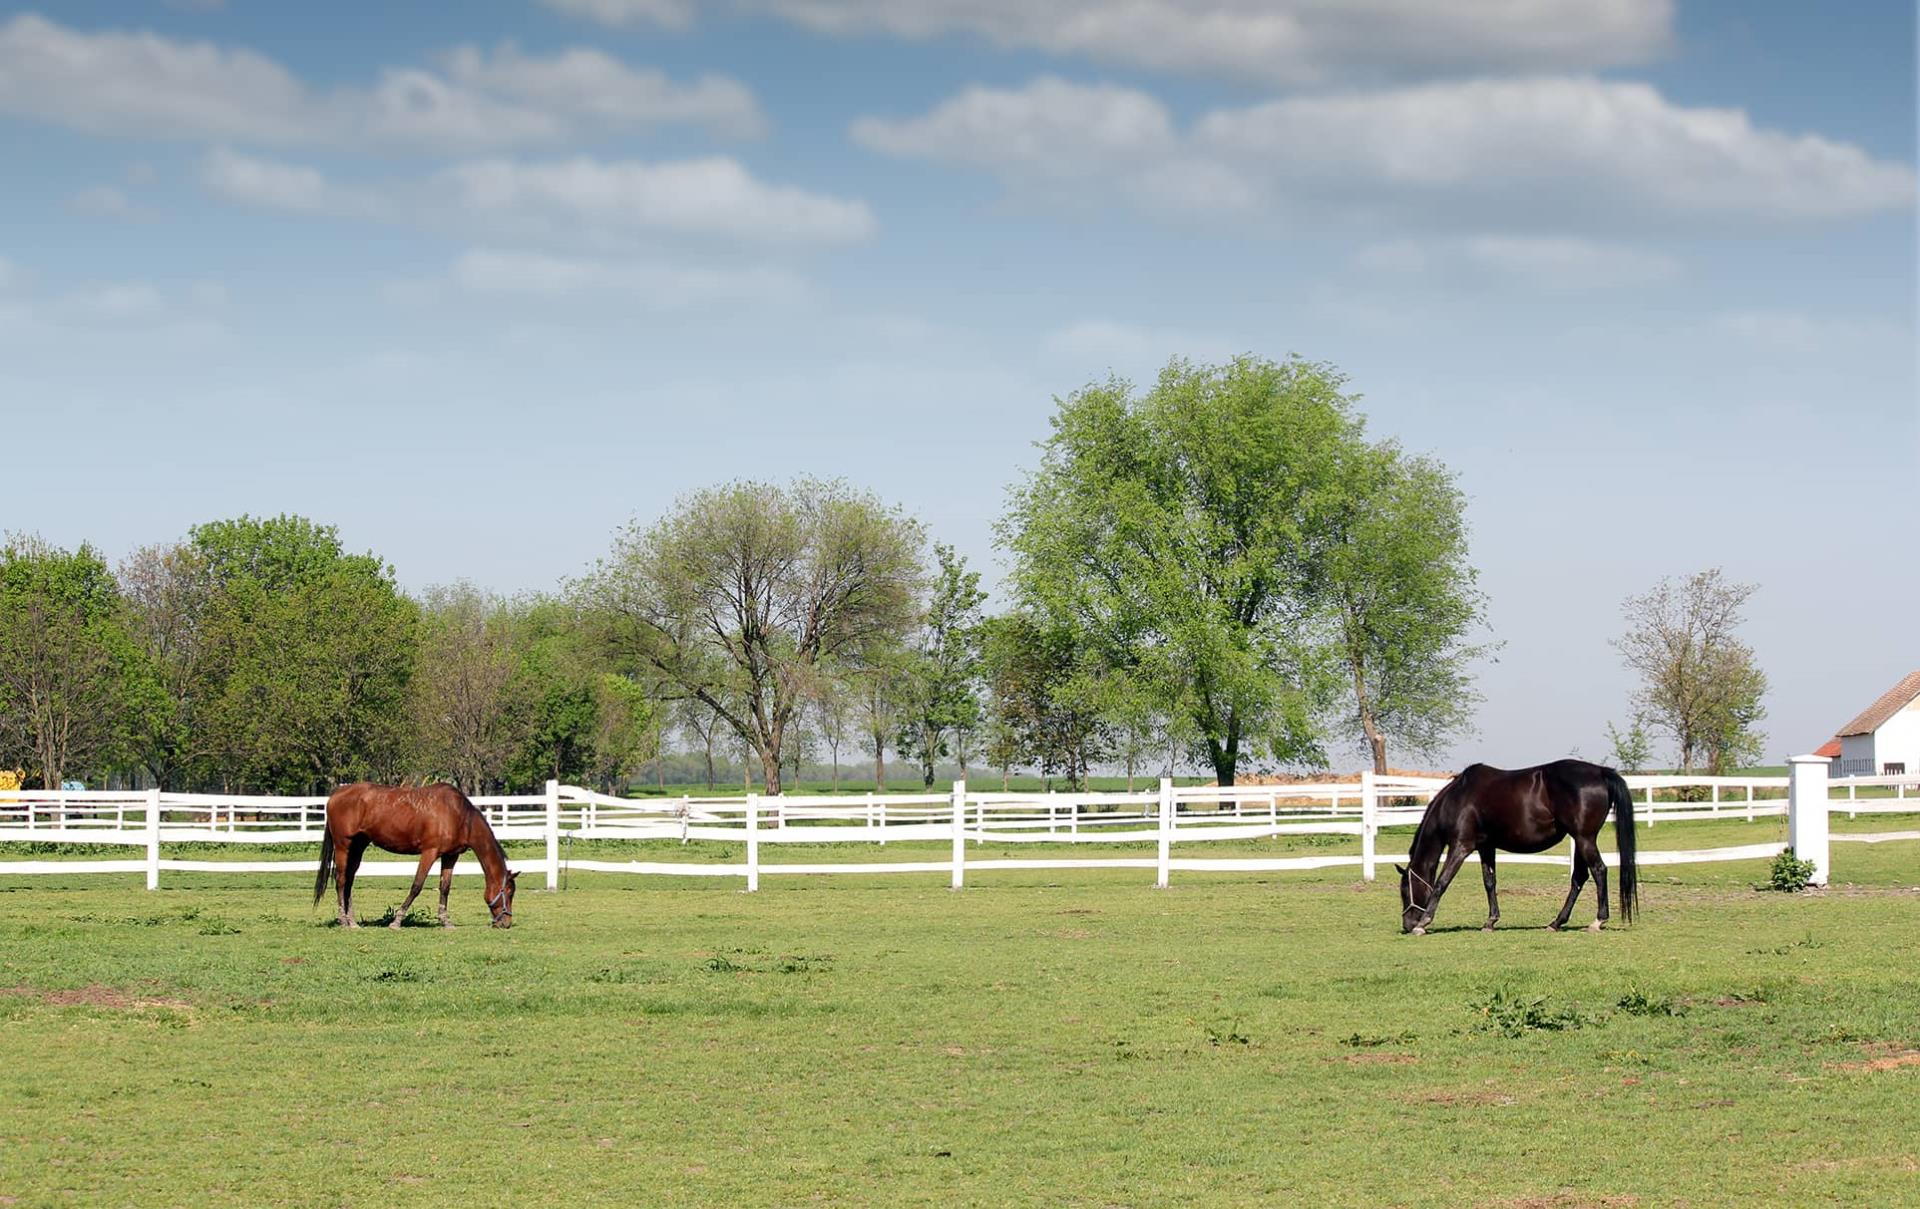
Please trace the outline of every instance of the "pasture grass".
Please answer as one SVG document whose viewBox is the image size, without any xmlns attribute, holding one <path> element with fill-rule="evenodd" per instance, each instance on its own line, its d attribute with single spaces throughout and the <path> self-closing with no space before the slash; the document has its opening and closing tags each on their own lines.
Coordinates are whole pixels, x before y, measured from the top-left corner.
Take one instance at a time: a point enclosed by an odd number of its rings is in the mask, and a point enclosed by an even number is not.
<svg viewBox="0 0 1920 1209">
<path fill-rule="evenodd" d="M 1205 1203 L 1733 1205 L 1764 1199 L 1894 1205 L 1920 1198 L 1920 844 L 1835 845 L 1836 886 L 1817 896 L 1758 892 L 1766 862 L 1646 869 L 1642 920 L 1630 930 L 1546 934 L 1565 876 L 1546 866 L 1503 869 L 1502 930 L 1481 934 L 1484 900 L 1469 867 L 1426 938 L 1400 936 L 1394 883 L 1326 874 L 1190 875 L 1157 892 L 1142 872 L 981 872 L 957 895 L 936 875 L 772 879 L 754 896 L 721 881 L 572 874 L 566 894 L 521 893 L 517 928 L 491 931 L 472 881 L 455 890 L 456 929 L 340 930 L 309 908 L 306 878 L 174 873 L 155 894 L 122 877 L 0 878 L 0 1205 L 879 1204 L 1175 1205 Z M 392 907 L 400 883 L 364 883 L 362 915 Z M 1701 824 L 1660 825 L 1642 843 L 1681 843 Z"/>
</svg>

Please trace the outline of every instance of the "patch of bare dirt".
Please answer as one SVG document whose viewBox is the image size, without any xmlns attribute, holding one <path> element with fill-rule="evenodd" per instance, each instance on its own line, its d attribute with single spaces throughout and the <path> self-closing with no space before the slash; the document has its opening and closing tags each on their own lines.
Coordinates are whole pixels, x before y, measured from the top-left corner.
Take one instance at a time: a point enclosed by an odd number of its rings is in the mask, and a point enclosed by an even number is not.
<svg viewBox="0 0 1920 1209">
<path fill-rule="evenodd" d="M 140 995 L 98 983 L 79 988 L 49 991 L 23 986 L 0 988 L 0 994 L 33 999 L 50 1006 L 82 1006 L 129 1010 L 152 1008 L 189 1009 L 192 1005 L 182 1000 Z"/>
<path fill-rule="evenodd" d="M 1858 1062 L 1830 1063 L 1826 1064 L 1829 1069 L 1857 1072 L 1882 1072 L 1899 1068 L 1920 1066 L 1920 1050 L 1888 1043 L 1878 1043 L 1864 1047 L 1867 1058 Z"/>
</svg>

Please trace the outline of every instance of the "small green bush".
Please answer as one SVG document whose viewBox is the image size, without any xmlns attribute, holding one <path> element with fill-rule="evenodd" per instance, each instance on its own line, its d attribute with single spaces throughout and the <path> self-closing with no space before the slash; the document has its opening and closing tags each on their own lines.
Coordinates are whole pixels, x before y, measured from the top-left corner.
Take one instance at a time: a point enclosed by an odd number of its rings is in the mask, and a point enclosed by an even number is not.
<svg viewBox="0 0 1920 1209">
<path fill-rule="evenodd" d="M 1503 989 L 1496 989 L 1484 998 L 1469 1003 L 1468 1008 L 1481 1018 L 1475 1027 L 1496 1032 L 1508 1037 L 1519 1037 L 1531 1031 L 1566 1031 L 1580 1028 L 1589 1023 L 1588 1017 L 1573 1007 L 1547 1008 L 1545 996 L 1526 998 Z"/>
<path fill-rule="evenodd" d="M 1815 871 L 1814 861 L 1797 859 L 1793 848 L 1788 847 L 1775 858 L 1770 868 L 1770 889 L 1777 891 L 1791 893 L 1802 891 L 1808 886 Z"/>
</svg>

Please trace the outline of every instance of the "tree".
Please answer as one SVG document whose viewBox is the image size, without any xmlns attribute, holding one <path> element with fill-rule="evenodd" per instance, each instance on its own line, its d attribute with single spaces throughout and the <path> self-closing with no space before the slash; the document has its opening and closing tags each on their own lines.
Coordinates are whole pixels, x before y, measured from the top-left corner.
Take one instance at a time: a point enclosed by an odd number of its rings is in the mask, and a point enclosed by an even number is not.
<svg viewBox="0 0 1920 1209">
<path fill-rule="evenodd" d="M 571 782 L 591 779 L 596 760 L 595 741 L 599 725 L 599 667 L 589 635 L 569 602 L 543 598 L 527 605 L 522 618 L 525 637 L 509 691 L 520 709 L 527 711 L 524 741 L 508 765 L 508 778 L 514 785 L 532 787 L 550 779 Z"/>
<path fill-rule="evenodd" d="M 1002 757 L 1019 753 L 1002 764 L 1003 769 L 1017 760 L 1035 763 L 1044 777 L 1064 776 L 1073 789 L 1083 788 L 1092 763 L 1105 757 L 1110 735 L 1101 707 L 1094 654 L 1076 642 L 1076 635 L 1064 625 L 1050 625 L 1032 614 L 1018 612 L 993 619 L 983 627 L 983 651 L 997 725 L 1004 728 L 1004 736 L 996 736 L 996 749 Z"/>
<path fill-rule="evenodd" d="M 902 725 L 897 746 L 902 756 L 919 761 L 925 788 L 933 787 L 936 761 L 950 752 L 949 743 L 957 730 L 970 729 L 979 709 L 975 686 L 978 675 L 977 632 L 986 595 L 979 587 L 979 573 L 966 570 L 965 560 L 948 545 L 936 545 L 937 570 L 925 612 L 910 650 L 902 683 Z"/>
<path fill-rule="evenodd" d="M 218 688 L 209 675 L 207 628 L 213 585 L 208 559 L 192 545 L 185 542 L 141 548 L 122 563 L 119 574 L 128 630 L 141 655 L 142 678 L 149 691 L 141 695 L 141 707 L 131 716 L 129 736 L 133 754 L 163 791 L 183 788 L 196 769 L 202 770 L 209 754 L 202 715 Z"/>
<path fill-rule="evenodd" d="M 1609 722 L 1607 728 L 1610 747 L 1610 759 L 1614 767 L 1623 772 L 1629 773 L 1645 771 L 1650 761 L 1651 751 L 1651 740 L 1643 717 L 1636 715 L 1627 730 L 1622 732 Z"/>
<path fill-rule="evenodd" d="M 1463 498 L 1449 470 L 1431 459 L 1406 455 L 1392 442 L 1348 447 L 1338 504 L 1328 510 L 1324 589 L 1353 691 L 1353 721 L 1364 739 L 1376 773 L 1386 773 L 1389 736 L 1421 755 L 1430 755 L 1471 726 L 1475 694 L 1467 666 L 1490 648 L 1466 643 L 1466 634 L 1483 619 L 1484 599 L 1476 586 L 1477 573 L 1469 562 Z"/>
<path fill-rule="evenodd" d="M 137 661 L 135 649 L 123 625 L 118 585 L 100 555 L 85 543 L 72 552 L 56 549 L 35 536 L 10 535 L 0 547 L 0 761 L 31 763 L 43 787 L 56 789 L 70 772 L 95 773 L 122 757 Z"/>
<path fill-rule="evenodd" d="M 1766 714 L 1762 702 L 1768 681 L 1755 662 L 1754 652 L 1734 635 L 1743 620 L 1741 608 L 1758 586 L 1727 581 L 1718 567 L 1693 574 L 1680 581 L 1664 579 L 1643 596 L 1629 596 L 1622 605 L 1629 629 L 1613 642 L 1625 665 L 1641 679 L 1632 701 L 1649 726 L 1668 735 L 1676 745 L 1681 770 L 1693 773 L 1703 761 L 1708 773 L 1716 775 L 1757 758 L 1764 740 L 1755 727 Z"/>
<path fill-rule="evenodd" d="M 1014 556 L 1012 584 L 1020 604 L 1051 627 L 1065 627 L 1101 666 L 1149 687 L 1177 718 L 1194 751 L 1229 786 L 1245 756 L 1287 762 L 1320 758 L 1318 719 L 1334 693 L 1327 634 L 1312 623 L 1323 610 L 1321 562 L 1345 454 L 1361 442 L 1361 428 L 1337 370 L 1296 359 L 1279 364 L 1243 356 L 1224 366 L 1206 367 L 1175 359 L 1143 397 L 1119 379 L 1088 387 L 1061 401 L 1038 473 L 1017 491 L 999 538 Z"/>
<path fill-rule="evenodd" d="M 612 673 L 600 673 L 595 682 L 595 721 L 592 765 L 594 778 L 609 793 L 619 793 L 625 790 L 627 780 L 635 771 L 658 754 L 655 705 L 642 687 L 630 678 Z"/>
<path fill-rule="evenodd" d="M 480 793 L 488 783 L 503 779 L 509 761 L 527 740 L 530 716 L 511 692 L 520 653 L 518 619 L 512 606 L 465 583 L 428 589 L 422 602 L 419 657 L 412 684 L 418 762 L 424 770 L 447 777 L 469 794 Z"/>
<path fill-rule="evenodd" d="M 875 791 L 884 792 L 887 786 L 885 757 L 889 742 L 898 731 L 898 721 L 902 710 L 905 654 L 897 649 L 878 647 L 868 650 L 860 666 L 848 678 L 855 699 L 854 709 L 874 762 Z"/>
<path fill-rule="evenodd" d="M 241 518 L 196 526 L 189 538 L 211 581 L 203 638 L 212 694 L 194 721 L 206 733 L 206 749 L 229 779 L 262 789 L 296 792 L 366 777 L 391 780 L 403 770 L 410 729 L 410 684 L 417 647 L 418 606 L 398 591 L 391 568 L 372 554 L 346 554 L 334 528 L 286 515 L 270 519 Z"/>
<path fill-rule="evenodd" d="M 611 556 L 581 588 L 588 603 L 609 620 L 609 637 L 620 657 L 706 704 L 761 758 L 766 793 L 779 794 L 783 746 L 818 667 L 857 661 L 863 649 L 900 638 L 910 628 L 920 577 L 920 524 L 841 483 L 801 479 L 785 487 L 744 481 L 695 493 L 681 500 L 672 515 L 646 529 L 634 524 L 617 536 Z"/>
<path fill-rule="evenodd" d="M 854 688 L 846 675 L 830 669 L 826 674 L 816 677 L 811 694 L 812 711 L 818 733 L 830 752 L 832 763 L 832 786 L 837 791 L 840 781 L 840 752 L 853 732 L 855 706 Z"/>
</svg>

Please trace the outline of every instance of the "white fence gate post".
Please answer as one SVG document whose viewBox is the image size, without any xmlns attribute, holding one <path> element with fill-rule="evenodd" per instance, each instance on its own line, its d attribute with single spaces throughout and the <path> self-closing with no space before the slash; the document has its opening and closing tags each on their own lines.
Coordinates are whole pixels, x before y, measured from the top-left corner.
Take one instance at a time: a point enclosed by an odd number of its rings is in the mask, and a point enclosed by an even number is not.
<svg viewBox="0 0 1920 1209">
<path fill-rule="evenodd" d="M 957 890 L 964 886 L 966 799 L 965 780 L 954 781 L 952 792 L 951 888 Z"/>
<path fill-rule="evenodd" d="M 1160 781 L 1156 888 L 1167 888 L 1170 880 L 1170 860 L 1175 816 L 1172 779 L 1164 776 Z"/>
<path fill-rule="evenodd" d="M 557 890 L 559 882 L 559 782 L 550 779 L 546 784 L 545 818 L 546 866 L 546 890 Z"/>
<path fill-rule="evenodd" d="M 1829 761 L 1824 757 L 1813 755 L 1789 756 L 1789 786 L 1788 823 L 1789 843 L 1799 859 L 1813 862 L 1814 869 L 1809 883 L 1823 886 L 1828 883 L 1830 870 L 1829 832 Z"/>
<path fill-rule="evenodd" d="M 1374 881 L 1376 874 L 1376 842 L 1378 797 L 1374 770 L 1368 769 L 1361 772 L 1361 798 L 1362 824 L 1361 839 L 1363 879 L 1368 882 Z"/>
<path fill-rule="evenodd" d="M 746 854 L 747 868 L 747 892 L 756 892 L 759 887 L 759 880 L 758 795 L 749 793 L 746 798 L 745 813 Z"/>
<path fill-rule="evenodd" d="M 157 786 L 147 791 L 146 846 L 146 888 L 151 891 L 158 889 L 160 866 L 160 808 L 161 790 Z"/>
</svg>

